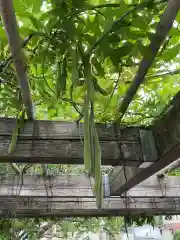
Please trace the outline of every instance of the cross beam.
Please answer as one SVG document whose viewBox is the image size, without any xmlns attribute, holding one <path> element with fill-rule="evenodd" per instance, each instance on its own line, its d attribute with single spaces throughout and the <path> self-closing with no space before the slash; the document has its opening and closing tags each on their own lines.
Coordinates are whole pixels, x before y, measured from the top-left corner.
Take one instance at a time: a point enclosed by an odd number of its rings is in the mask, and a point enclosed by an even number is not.
<svg viewBox="0 0 180 240">
<path fill-rule="evenodd" d="M 141 190 L 138 197 L 136 192 L 135 194 L 136 188 L 128 193 L 132 196 L 126 198 L 114 196 L 112 197 L 105 197 L 101 209 L 97 209 L 96 204 L 96 200 L 93 195 L 92 190 L 92 183 L 88 177 L 83 175 L 78 176 L 68 175 L 46 177 L 38 176 L 30 176 L 26 175 L 22 177 L 15 175 L 4 176 L 0 175 L 0 217 L 8 218 L 13 217 L 22 218 L 20 217 L 65 216 L 109 216 L 138 215 L 149 215 L 180 214 L 180 187 L 180 177 L 169 177 L 168 181 L 166 195 L 160 194 L 160 189 L 154 189 L 157 179 L 153 178 L 144 182 L 142 186 L 138 186 L 142 190 L 144 187 L 149 190 L 143 194 Z"/>
<path fill-rule="evenodd" d="M 15 127 L 15 119 L 1 118 L 0 121 L 0 162 L 33 163 L 80 164 L 84 164 L 83 155 L 83 124 L 78 124 L 69 122 L 47 121 L 26 121 L 24 128 L 20 135 L 18 137 L 16 148 L 14 153 L 10 155 L 8 154 L 8 150 L 12 135 L 13 128 Z M 97 130 L 99 136 L 102 153 L 102 165 L 119 165 L 136 166 L 148 160 L 143 154 L 140 132 L 141 128 L 133 127 L 125 128 L 115 127 L 111 125 L 96 124 Z M 155 157 L 149 160 L 155 161 Z"/>
<path fill-rule="evenodd" d="M 52 176 L 48 176 L 44 177 L 39 175 L 24 175 L 23 177 L 16 175 L 10 175 L 6 176 L 2 175 L 0 177 L 0 198 L 5 196 L 10 197 L 32 197 L 30 198 L 38 197 L 49 198 L 53 197 L 62 198 L 93 198 L 94 196 L 92 189 L 93 181 L 92 179 L 85 175 L 70 175 Z M 170 176 L 166 178 L 160 178 L 156 176 L 153 176 L 141 183 L 135 187 L 128 191 L 127 196 L 138 198 L 145 198 L 162 197 L 171 198 L 180 197 L 180 177 Z M 105 197 L 111 197 L 106 195 L 106 189 L 109 185 L 103 176 L 104 192 Z M 113 196 L 119 196 L 117 194 Z"/>
<path fill-rule="evenodd" d="M 137 185 L 141 182 L 158 172 L 162 169 L 166 167 L 173 162 L 180 158 L 180 91 L 177 94 L 166 108 L 165 108 L 161 118 L 157 120 L 151 128 L 154 138 L 156 147 L 158 154 L 158 159 L 152 164 L 148 167 L 143 169 L 131 167 L 127 167 L 125 171 L 121 171 L 120 167 L 115 167 L 113 171 L 111 172 L 109 176 L 111 184 L 110 183 L 111 191 L 111 195 L 120 195 Z"/>
<path fill-rule="evenodd" d="M 79 198 L 75 197 L 67 198 L 59 198 L 55 197 L 51 198 L 33 197 L 0 197 L 0 217 L 14 217 L 18 218 L 23 217 L 55 216 L 112 216 L 135 215 L 163 215 L 168 214 L 175 215 L 180 214 L 180 199 L 178 198 L 138 198 L 129 198 L 125 199 L 118 197 L 113 197 L 104 199 L 103 204 L 101 209 L 97 209 L 96 204 L 95 198 Z"/>
<path fill-rule="evenodd" d="M 127 196 L 129 196 L 137 198 L 141 198 L 158 197 L 168 197 L 166 198 L 175 197 L 179 197 L 180 199 L 180 177 L 174 176 L 159 176 L 161 177 L 156 176 L 152 176 L 131 189 L 127 192 Z"/>
</svg>

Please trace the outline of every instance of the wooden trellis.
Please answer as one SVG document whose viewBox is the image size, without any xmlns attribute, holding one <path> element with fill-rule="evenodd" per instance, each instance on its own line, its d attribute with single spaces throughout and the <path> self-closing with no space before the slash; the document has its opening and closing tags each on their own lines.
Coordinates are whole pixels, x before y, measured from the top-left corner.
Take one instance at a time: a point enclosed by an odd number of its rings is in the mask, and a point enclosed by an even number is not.
<svg viewBox="0 0 180 240">
<path fill-rule="evenodd" d="M 166 109 L 168 110 L 162 117 L 162 118 L 155 122 L 151 129 L 153 133 L 155 144 L 156 142 L 156 149 L 158 156 L 155 162 L 147 169 L 141 170 L 138 168 L 127 168 L 126 173 L 127 171 L 127 176 L 128 181 L 126 183 L 124 174 L 119 175 L 115 180 L 121 184 L 116 184 L 113 180 L 112 183 L 114 186 L 112 191 L 122 195 L 125 189 L 128 190 L 135 186 L 139 183 L 146 179 L 167 166 L 171 163 L 176 160 L 180 157 L 180 127 L 179 123 L 180 101 L 180 92 L 179 91 L 175 97 L 172 100 L 169 105 Z M 119 172 L 119 167 L 116 167 L 110 175 L 110 179 L 117 175 L 118 170 Z"/>
<path fill-rule="evenodd" d="M 26 175 L 23 178 L 16 175 L 7 175 L 9 176 L 0 175 L 0 215 L 4 217 L 16 217 L 61 216 L 102 216 L 133 215 L 176 214 L 180 213 L 180 177 L 168 177 L 167 181 L 167 185 L 159 181 L 158 177 L 152 177 L 145 181 L 128 192 L 126 197 L 113 196 L 105 197 L 101 209 L 97 209 L 95 199 L 92 191 L 90 179 L 86 176 L 81 175 L 79 176 L 73 175 L 51 176 L 47 177 Z M 103 184 L 107 184 L 105 180 Z"/>
<path fill-rule="evenodd" d="M 0 150 L 0 158 L 2 158 L 4 162 L 14 161 L 12 162 L 41 163 L 48 163 L 71 164 L 83 164 L 83 143 L 82 145 L 83 137 L 83 125 L 69 122 L 41 121 L 27 121 L 21 134 L 19 135 L 15 153 L 11 155 L 7 155 L 8 148 L 11 140 L 13 129 L 16 123 L 15 119 L 6 119 L 0 118 L 0 137 L 1 141 Z M 125 128 L 116 128 L 112 125 L 97 124 L 97 129 L 99 136 L 102 152 L 102 165 L 117 165 L 138 166 L 144 162 L 147 162 L 146 156 L 144 156 L 142 142 L 141 131 L 146 132 L 151 138 L 151 130 L 147 130 L 135 127 Z M 122 152 L 119 151 L 119 141 L 121 145 Z M 155 158 L 148 159 L 148 161 L 153 162 Z"/>
<path fill-rule="evenodd" d="M 103 177 L 104 185 L 104 200 L 102 208 L 98 210 L 95 205 L 95 199 L 92 192 L 92 183 L 88 176 L 58 176 L 54 177 L 30 176 L 1 176 L 0 197 L 1 205 L 0 209 L 3 216 L 13 216 L 15 213 L 17 217 L 39 215 L 71 215 L 75 216 L 80 215 L 94 215 L 99 216 L 104 215 L 151 214 L 177 214 L 180 210 L 180 177 L 167 177 L 167 179 L 153 175 L 180 157 L 180 146 L 179 141 L 180 133 L 178 129 L 179 123 L 178 117 L 180 105 L 180 94 L 178 93 L 170 104 L 170 109 L 154 126 L 147 128 L 139 128 L 135 127 L 118 129 L 118 135 L 115 134 L 113 125 L 106 125 L 98 124 L 97 127 L 102 149 L 102 159 L 103 165 L 116 165 L 110 174 Z M 18 136 L 17 147 L 13 154 L 7 154 L 13 128 L 15 125 L 15 119 L 0 119 L 0 137 L 1 141 L 0 152 L 0 162 L 48 163 L 75 164 L 83 164 L 83 126 L 75 123 L 43 121 L 27 121 L 21 134 Z M 118 144 L 121 144 L 123 155 L 119 155 L 119 149 Z M 123 197 L 127 190 L 127 198 Z M 127 176 L 125 181 L 124 169 Z M 151 166 L 141 166 L 147 164 Z"/>
<path fill-rule="evenodd" d="M 180 157 L 180 91 L 174 98 L 161 118 L 150 127 L 119 127 L 112 125 L 96 124 L 102 152 L 102 165 L 110 165 L 114 167 L 111 173 L 107 176 L 103 176 L 104 196 L 103 204 L 101 209 L 96 209 L 96 202 L 92 191 L 92 187 L 91 179 L 86 176 L 58 176 L 54 177 L 50 176 L 1 176 L 0 195 L 0 216 L 7 217 L 62 216 L 86 216 L 133 215 L 176 214 L 180 213 L 180 178 L 170 177 L 167 178 L 151 177 L 156 173 L 176 160 Z M 35 121 L 33 107 L 26 69 L 22 55 L 21 44 L 18 32 L 12 1 L 1 0 L 0 3 L 2 18 L 8 37 L 10 47 L 20 85 L 23 100 L 29 120 L 26 121 L 24 128 L 18 137 L 16 148 L 12 154 L 7 154 L 12 135 L 13 128 L 15 127 L 15 119 L 0 118 L 0 163 L 18 163 L 83 164 L 83 125 L 79 124 L 67 122 Z M 147 72 L 153 61 L 163 41 L 166 37 L 180 8 L 180 4 L 179 0 L 168 1 L 166 9 L 160 20 L 153 38 L 149 47 L 151 52 L 151 57 L 144 56 L 133 82 L 119 108 L 121 120 L 139 86 L 143 81 Z"/>
</svg>

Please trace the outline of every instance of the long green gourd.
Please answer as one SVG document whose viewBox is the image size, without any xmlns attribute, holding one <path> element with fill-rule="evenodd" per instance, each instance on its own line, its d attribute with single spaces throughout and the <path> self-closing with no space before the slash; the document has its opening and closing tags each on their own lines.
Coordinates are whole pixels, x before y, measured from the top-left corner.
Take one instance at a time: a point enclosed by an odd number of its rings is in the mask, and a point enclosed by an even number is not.
<svg viewBox="0 0 180 240">
<path fill-rule="evenodd" d="M 95 129 L 94 120 L 94 116 L 92 107 L 92 103 L 91 105 L 91 109 L 90 116 L 89 126 L 90 138 L 91 154 L 91 169 L 90 173 L 92 177 L 95 177 L 95 153 L 96 155 L 95 150 L 94 135 L 94 127 Z"/>
<path fill-rule="evenodd" d="M 84 65 L 85 69 L 86 89 L 85 95 L 84 124 L 85 135 L 84 150 L 84 154 L 85 168 L 88 169 L 88 173 L 93 177 L 95 178 L 95 184 L 93 188 L 93 191 L 96 197 L 96 201 L 98 209 L 99 208 L 101 208 L 102 204 L 102 198 L 103 196 L 102 191 L 102 187 L 101 166 L 101 150 L 97 133 L 94 120 L 94 104 L 95 92 L 93 82 L 93 77 L 91 71 L 91 66 L 89 61 L 86 61 Z M 89 111 L 89 104 L 91 108 L 90 114 Z M 90 149 L 90 154 L 85 151 L 89 151 Z"/>
<path fill-rule="evenodd" d="M 85 169 L 88 173 L 89 174 L 90 174 L 91 166 L 91 152 L 90 139 L 89 122 L 89 103 L 87 95 L 87 93 L 85 93 L 84 100 L 84 159 Z"/>
<path fill-rule="evenodd" d="M 102 199 L 103 195 L 102 194 L 102 184 L 101 167 L 101 150 L 100 146 L 97 131 L 95 127 L 94 130 L 94 138 L 95 154 L 95 183 L 94 190 L 96 198 L 97 207 L 100 208 L 101 208 L 102 204 Z"/>
<path fill-rule="evenodd" d="M 22 109 L 24 110 L 20 110 L 17 114 L 16 119 L 16 125 L 14 129 L 13 130 L 11 142 L 9 146 L 8 153 L 11 154 L 15 151 L 15 149 L 17 141 L 18 134 L 20 133 L 24 126 L 25 116 L 25 109 Z M 21 117 L 20 115 L 21 113 Z"/>
<path fill-rule="evenodd" d="M 79 77 L 78 62 L 78 49 L 76 45 L 73 49 L 72 47 L 72 84 L 74 87 L 78 86 L 79 82 Z"/>
</svg>

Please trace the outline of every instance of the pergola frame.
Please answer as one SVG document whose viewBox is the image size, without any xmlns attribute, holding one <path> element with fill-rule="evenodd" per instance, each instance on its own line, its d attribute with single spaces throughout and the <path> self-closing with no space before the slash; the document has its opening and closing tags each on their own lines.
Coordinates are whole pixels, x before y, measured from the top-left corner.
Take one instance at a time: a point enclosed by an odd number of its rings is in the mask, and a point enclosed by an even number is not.
<svg viewBox="0 0 180 240">
<path fill-rule="evenodd" d="M 95 199 L 91 190 L 92 183 L 88 176 L 84 175 L 80 176 L 48 176 L 44 177 L 40 176 L 23 176 L 23 182 L 21 176 L 1 176 L 0 201 L 6 198 L 10 201 L 8 208 L 13 210 L 9 212 L 10 216 L 14 210 L 19 217 L 27 215 L 32 216 L 35 212 L 32 207 L 26 208 L 22 208 L 21 204 L 16 206 L 12 203 L 16 200 L 27 201 L 36 202 L 37 209 L 41 209 L 37 215 L 46 215 L 44 210 L 46 205 L 52 203 L 52 206 L 47 215 L 88 215 L 92 216 L 111 215 L 144 214 L 177 214 L 180 209 L 179 205 L 180 197 L 180 177 L 174 177 L 152 176 L 157 172 L 166 167 L 180 157 L 180 149 L 179 139 L 180 135 L 179 124 L 180 92 L 173 99 L 170 104 L 169 111 L 159 120 L 152 126 L 148 128 L 141 128 L 135 127 L 118 129 L 118 135 L 115 134 L 113 125 L 109 125 L 97 124 L 98 133 L 102 148 L 102 159 L 103 165 L 115 165 L 111 173 L 103 177 L 104 181 L 104 201 L 102 209 L 97 210 L 95 206 Z M 15 124 L 15 119 L 0 119 L 0 137 L 1 141 L 0 152 L 0 162 L 10 162 L 39 163 L 83 164 L 83 127 L 74 123 L 43 121 L 33 121 L 27 120 L 21 133 L 18 137 L 16 151 L 12 154 L 7 154 L 13 128 Z M 6 216 L 7 203 L 2 203 L 2 216 Z M 123 155 L 119 156 L 118 147 L 120 141 L 120 146 L 123 150 Z M 62 204 L 62 199 L 68 199 L 70 205 Z M 61 199 L 57 204 L 57 209 L 53 199 Z M 142 168 L 140 165 L 149 163 L 150 166 Z M 62 205 L 67 211 L 60 211 Z M 115 200 L 119 205 L 113 204 Z M 137 161 L 137 165 L 131 163 Z M 117 206 L 116 212 L 113 207 Z M 135 205 L 131 206 L 133 200 Z M 127 204 L 130 198 L 130 205 Z M 92 202 L 87 204 L 88 201 Z"/>
<path fill-rule="evenodd" d="M 180 183 L 179 178 L 151 177 L 156 173 L 180 157 L 180 108 L 180 91 L 173 99 L 162 118 L 155 122 L 153 126 L 147 128 L 143 127 L 131 127 L 127 128 L 110 125 L 97 124 L 97 131 L 99 136 L 102 153 L 102 164 L 115 166 L 109 176 L 104 176 L 104 200 L 101 209 L 97 209 L 95 199 L 92 192 L 90 180 L 87 176 L 59 176 L 55 177 L 45 176 L 1 176 L 0 197 L 0 216 L 7 217 L 63 216 L 86 216 L 133 215 L 176 214 L 180 213 L 180 191 L 172 189 Z M 22 48 L 12 1 L 0 0 L 0 7 L 2 18 L 6 31 L 22 95 L 22 100 L 25 106 L 28 117 L 23 130 L 18 137 L 16 148 L 13 153 L 7 154 L 12 135 L 12 131 L 15 125 L 15 119 L 0 119 L 0 162 L 5 163 L 76 164 L 83 164 L 83 129 L 82 124 L 63 122 L 41 121 L 35 121 L 34 111 L 26 69 L 23 57 Z M 149 46 L 150 56 L 144 56 L 138 70 L 126 95 L 118 109 L 120 114 L 117 120 L 121 120 L 140 85 L 143 81 L 172 25 L 180 8 L 180 0 L 172 0 L 167 2 L 166 8 L 162 16 Z M 98 45 L 102 38 L 99 38 L 91 50 Z"/>
<path fill-rule="evenodd" d="M 126 198 L 117 196 L 105 197 L 101 209 L 97 209 L 96 205 L 96 201 L 93 195 L 90 179 L 84 175 L 79 176 L 73 175 L 51 176 L 47 177 L 30 175 L 23 176 L 11 175 L 1 175 L 0 198 L 0 213 L 1 217 L 9 218 L 10 217 L 24 217 L 59 216 L 101 216 L 136 215 L 149 215 L 172 214 L 176 214 L 180 213 L 180 177 L 169 177 L 167 186 L 163 187 L 158 181 L 157 177 L 152 177 L 128 192 L 128 196 Z"/>
</svg>

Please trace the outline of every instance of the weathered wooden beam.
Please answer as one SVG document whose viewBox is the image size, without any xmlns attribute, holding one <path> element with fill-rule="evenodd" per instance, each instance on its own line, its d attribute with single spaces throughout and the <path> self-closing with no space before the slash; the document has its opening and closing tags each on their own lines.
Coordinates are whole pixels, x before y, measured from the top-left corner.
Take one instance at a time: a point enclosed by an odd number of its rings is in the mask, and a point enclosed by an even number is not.
<svg viewBox="0 0 180 240">
<path fill-rule="evenodd" d="M 143 169 L 139 167 L 135 167 L 123 166 L 125 167 L 116 166 L 111 172 L 109 175 L 110 183 L 110 189 L 111 195 L 120 195 L 124 192 L 126 191 L 128 185 L 127 185 L 133 178 L 133 186 L 137 185 L 140 182 L 136 182 L 136 178 L 135 176 L 139 174 L 142 170 Z M 140 129 L 139 131 L 140 135 L 142 150 L 144 161 L 141 165 L 143 168 L 142 164 L 145 167 L 149 166 L 150 163 L 152 163 L 151 159 L 154 159 L 154 163 L 158 156 L 158 155 L 152 131 L 150 129 L 146 130 Z"/>
<path fill-rule="evenodd" d="M 151 179 L 151 182 L 145 181 L 144 186 L 147 190 L 149 185 L 151 192 L 149 191 L 147 195 L 152 197 L 147 197 L 145 191 L 144 196 L 141 190 L 140 195 L 136 197 L 133 197 L 138 194 L 136 193 L 131 194 L 131 196 L 126 198 L 122 197 L 112 197 L 104 198 L 102 208 L 97 210 L 96 205 L 96 200 L 93 196 L 92 189 L 92 184 L 87 176 L 69 176 L 69 175 L 45 177 L 39 176 L 30 176 L 24 175 L 24 177 L 13 175 L 6 176 L 0 175 L 0 217 L 27 217 L 50 216 L 110 216 L 137 215 L 176 214 L 180 214 L 180 192 L 179 188 L 180 182 L 180 177 L 169 177 L 167 184 L 167 193 L 162 197 L 158 190 L 153 193 L 154 189 L 155 180 Z M 173 187 L 176 191 L 176 197 L 173 193 Z M 157 194 L 156 198 L 150 195 L 154 195 Z"/>
<path fill-rule="evenodd" d="M 163 176 L 165 177 L 152 176 L 131 189 L 127 192 L 127 196 L 129 196 L 139 198 L 144 197 L 142 198 L 157 197 L 167 197 L 165 198 L 172 197 L 179 197 L 180 199 L 180 177 L 174 176 Z"/>
<path fill-rule="evenodd" d="M 152 128 L 151 127 L 153 134 L 155 143 L 158 154 L 158 158 L 156 162 L 155 162 L 150 166 L 144 169 L 142 169 L 138 172 L 133 170 L 134 172 L 128 179 L 124 178 L 121 185 L 120 178 L 116 178 L 116 170 L 112 171 L 111 175 L 109 177 L 114 180 L 111 181 L 111 185 L 113 185 L 111 194 L 115 195 L 119 194 L 120 195 L 127 191 L 146 179 L 158 172 L 162 169 L 166 167 L 173 162 L 180 158 L 180 92 L 179 91 L 175 97 L 172 100 L 169 105 L 165 108 L 164 112 L 161 118 L 155 122 Z"/>
<path fill-rule="evenodd" d="M 23 130 L 18 139 L 16 149 L 14 153 L 10 155 L 8 153 L 8 149 L 11 139 L 12 131 L 15 126 L 15 119 L 0 118 L 0 162 L 15 162 L 20 163 L 24 162 L 29 163 L 42 163 L 77 164 L 83 164 L 83 124 L 78 124 L 69 122 L 47 121 L 27 121 Z M 142 145 L 140 137 L 139 128 L 135 127 L 123 128 L 117 128 L 115 129 L 113 125 L 109 125 L 97 124 L 97 131 L 99 136 L 102 153 L 102 165 L 124 165 L 137 166 L 145 161 L 142 150 Z M 155 159 L 150 160 L 154 161 Z"/>
<path fill-rule="evenodd" d="M 119 190 L 120 188 L 122 192 L 125 192 L 126 190 L 126 183 L 127 183 L 132 179 L 134 179 L 134 183 L 135 185 L 135 180 L 134 176 L 135 176 L 139 173 L 141 169 L 137 167 L 132 167 L 120 166 L 116 166 L 109 175 L 109 179 L 110 193 L 111 196 L 120 196 Z"/>
<path fill-rule="evenodd" d="M 2 174 L 0 177 L 0 197 L 5 196 L 36 197 L 57 197 L 61 198 L 61 197 L 65 198 L 72 197 L 81 197 L 92 198 L 94 195 L 92 191 L 93 180 L 88 177 L 89 176 L 83 175 L 71 175 L 53 176 L 31 175 L 26 175 L 22 176 L 18 175 L 10 175 L 6 176 Z"/>
<path fill-rule="evenodd" d="M 22 176 L 14 175 L 10 175 L 6 176 L 0 175 L 0 197 L 8 196 L 29 197 L 48 197 L 69 198 L 73 197 L 90 198 L 94 197 L 92 189 L 93 184 L 92 179 L 85 175 L 72 175 L 52 176 L 48 176 L 44 177 L 39 175 L 26 175 Z M 128 191 L 127 196 L 138 198 L 161 197 L 180 197 L 180 177 L 167 177 L 167 179 L 161 178 L 156 177 L 158 176 L 153 176 L 141 183 L 135 187 Z M 106 188 L 108 183 L 104 181 L 104 189 Z M 119 196 L 116 192 L 113 196 Z M 107 196 L 104 190 L 105 198 Z"/>
<path fill-rule="evenodd" d="M 105 199 L 101 209 L 97 209 L 96 204 L 95 198 L 88 199 L 86 198 L 46 198 L 38 197 L 40 198 L 24 197 L 13 197 L 7 196 L 5 197 L 0 197 L 0 217 L 14 217 L 18 218 L 23 217 L 55 216 L 112 216 L 135 215 L 163 215 L 167 214 L 176 215 L 180 213 L 180 198 L 130 198 L 125 199 L 117 197 L 113 197 Z"/>
</svg>

